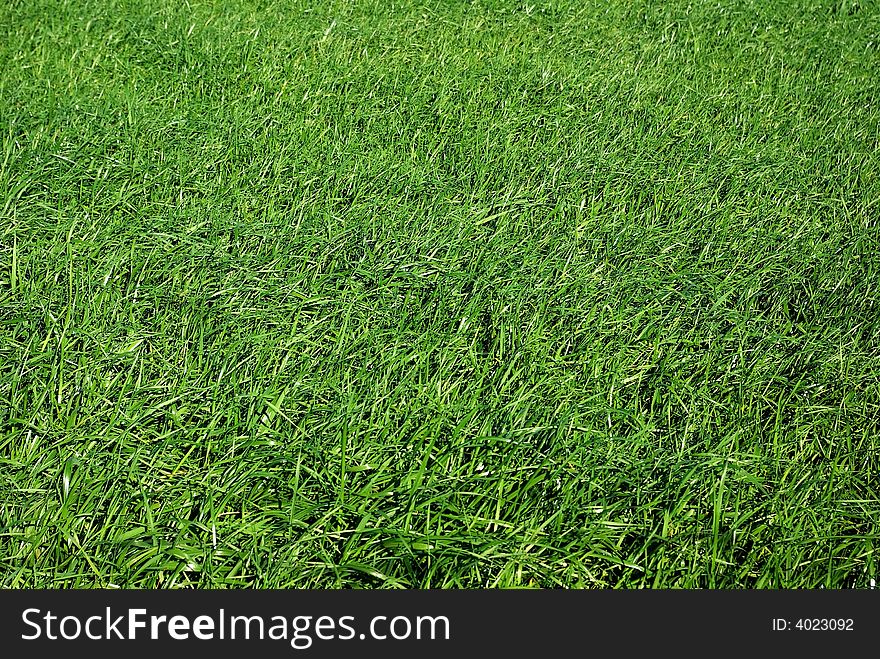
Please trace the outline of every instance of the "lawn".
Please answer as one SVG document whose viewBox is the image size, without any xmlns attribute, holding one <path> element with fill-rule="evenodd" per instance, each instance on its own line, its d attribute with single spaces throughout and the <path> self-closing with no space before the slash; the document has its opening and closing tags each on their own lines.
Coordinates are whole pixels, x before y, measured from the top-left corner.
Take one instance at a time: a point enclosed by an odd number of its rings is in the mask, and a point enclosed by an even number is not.
<svg viewBox="0 0 880 659">
<path fill-rule="evenodd" d="M 868 587 L 877 576 L 880 521 L 880 3 L 870 0 L 531 0 L 5 0 L 0 15 L 0 587 L 630 588 Z"/>
</svg>

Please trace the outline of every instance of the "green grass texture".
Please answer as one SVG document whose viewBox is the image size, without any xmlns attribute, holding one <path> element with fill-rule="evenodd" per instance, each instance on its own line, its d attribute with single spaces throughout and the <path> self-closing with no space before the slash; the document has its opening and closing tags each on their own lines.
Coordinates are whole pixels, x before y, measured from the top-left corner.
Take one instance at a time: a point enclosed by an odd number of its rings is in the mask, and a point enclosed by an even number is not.
<svg viewBox="0 0 880 659">
<path fill-rule="evenodd" d="M 0 588 L 868 588 L 877 576 L 880 523 L 880 4 L 872 0 L 315 0 L 4 0 L 0 19 Z"/>
</svg>

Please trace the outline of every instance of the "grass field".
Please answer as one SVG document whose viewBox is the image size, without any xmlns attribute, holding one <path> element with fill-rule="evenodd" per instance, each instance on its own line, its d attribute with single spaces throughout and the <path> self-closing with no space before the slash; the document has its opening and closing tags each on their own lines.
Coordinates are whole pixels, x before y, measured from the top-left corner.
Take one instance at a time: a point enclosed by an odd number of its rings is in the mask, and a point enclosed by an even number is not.
<svg viewBox="0 0 880 659">
<path fill-rule="evenodd" d="M 879 572 L 880 504 L 880 4 L 871 0 L 671 0 L 320 0 L 5 0 L 0 18 L 0 587 L 852 587 L 867 587 Z"/>
</svg>

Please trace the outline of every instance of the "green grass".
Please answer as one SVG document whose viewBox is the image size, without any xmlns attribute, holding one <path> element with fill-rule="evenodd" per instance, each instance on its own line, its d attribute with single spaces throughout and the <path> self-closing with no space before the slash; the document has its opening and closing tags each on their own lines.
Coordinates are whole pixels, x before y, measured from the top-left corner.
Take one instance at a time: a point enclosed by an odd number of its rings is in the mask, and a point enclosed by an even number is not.
<svg viewBox="0 0 880 659">
<path fill-rule="evenodd" d="M 856 587 L 877 577 L 880 528 L 880 4 L 871 0 L 671 0 L 394 0 L 5 0 L 0 18 L 0 587 Z"/>
</svg>

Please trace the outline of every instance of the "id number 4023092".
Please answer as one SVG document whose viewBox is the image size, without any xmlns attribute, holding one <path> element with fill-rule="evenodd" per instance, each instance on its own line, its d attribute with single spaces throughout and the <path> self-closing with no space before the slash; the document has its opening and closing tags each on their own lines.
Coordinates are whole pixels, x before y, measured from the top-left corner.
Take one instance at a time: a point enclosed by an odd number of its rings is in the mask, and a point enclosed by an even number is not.
<svg viewBox="0 0 880 659">
<path fill-rule="evenodd" d="M 772 622 L 772 631 L 854 631 L 854 620 L 851 618 L 800 618 L 796 620 L 791 620 L 780 618 L 775 618 Z"/>
</svg>

